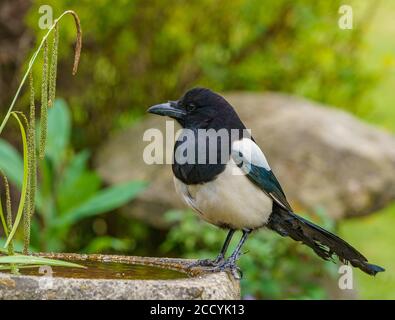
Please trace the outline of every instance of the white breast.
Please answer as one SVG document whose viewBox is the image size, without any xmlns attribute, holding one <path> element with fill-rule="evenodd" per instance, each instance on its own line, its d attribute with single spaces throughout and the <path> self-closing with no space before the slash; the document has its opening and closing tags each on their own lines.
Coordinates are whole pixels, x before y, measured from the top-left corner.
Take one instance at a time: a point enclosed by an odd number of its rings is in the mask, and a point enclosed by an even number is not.
<svg viewBox="0 0 395 320">
<path fill-rule="evenodd" d="M 204 184 L 192 185 L 187 185 L 174 177 L 175 186 L 178 193 L 182 196 L 186 203 L 194 209 L 205 220 L 213 224 L 238 229 L 248 228 L 253 229 L 261 227 L 265 225 L 272 211 L 273 200 L 252 183 L 235 164 L 232 159 L 226 166 L 225 171 L 218 176 L 215 180 Z"/>
</svg>

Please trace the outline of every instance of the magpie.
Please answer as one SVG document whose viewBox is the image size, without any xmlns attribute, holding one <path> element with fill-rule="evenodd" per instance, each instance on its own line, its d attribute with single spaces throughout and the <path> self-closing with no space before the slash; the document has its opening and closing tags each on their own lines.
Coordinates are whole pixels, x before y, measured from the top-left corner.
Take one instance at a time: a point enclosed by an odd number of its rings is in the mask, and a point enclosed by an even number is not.
<svg viewBox="0 0 395 320">
<path fill-rule="evenodd" d="M 283 236 L 287 236 L 310 247 L 318 256 L 326 260 L 332 260 L 335 255 L 340 261 L 358 268 L 370 275 L 385 271 L 382 267 L 368 263 L 368 259 L 342 239 L 332 233 L 296 214 L 291 207 L 279 182 L 272 171 L 264 154 L 231 105 L 220 95 L 206 88 L 193 88 L 185 93 L 179 100 L 155 105 L 148 109 L 149 113 L 169 117 L 177 121 L 188 134 L 181 134 L 175 142 L 172 167 L 176 191 L 184 200 L 203 219 L 212 224 L 229 230 L 226 239 L 218 256 L 215 260 L 205 259 L 192 263 L 190 267 L 205 267 L 213 271 L 230 271 L 236 278 L 240 278 L 242 274 L 236 263 L 241 254 L 241 249 L 249 234 L 254 230 L 265 227 L 274 231 Z M 242 237 L 231 255 L 225 259 L 226 251 L 235 231 L 242 231 Z M 207 143 L 210 138 L 221 130 L 227 134 L 223 140 L 219 139 L 213 143 Z M 203 130 L 212 134 L 203 135 L 198 132 Z M 185 158 L 185 151 L 189 151 L 192 155 Z M 222 134 L 215 136 L 222 138 Z"/>
</svg>

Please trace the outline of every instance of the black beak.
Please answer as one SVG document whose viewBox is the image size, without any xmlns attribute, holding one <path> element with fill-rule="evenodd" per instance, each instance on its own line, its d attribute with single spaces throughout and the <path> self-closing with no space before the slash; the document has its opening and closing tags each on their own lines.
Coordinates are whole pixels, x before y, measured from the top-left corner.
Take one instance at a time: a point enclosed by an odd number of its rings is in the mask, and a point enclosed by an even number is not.
<svg viewBox="0 0 395 320">
<path fill-rule="evenodd" d="M 147 110 L 147 112 L 163 116 L 168 116 L 175 119 L 183 119 L 186 114 L 186 111 L 178 107 L 177 101 L 169 101 L 168 103 L 164 103 L 152 106 Z"/>
</svg>

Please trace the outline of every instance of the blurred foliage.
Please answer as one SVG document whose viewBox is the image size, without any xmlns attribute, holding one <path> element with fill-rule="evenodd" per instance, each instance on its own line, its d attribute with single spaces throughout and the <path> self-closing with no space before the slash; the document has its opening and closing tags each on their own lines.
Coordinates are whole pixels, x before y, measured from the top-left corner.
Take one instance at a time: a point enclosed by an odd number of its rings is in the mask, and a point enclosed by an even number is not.
<svg viewBox="0 0 395 320">
<path fill-rule="evenodd" d="M 165 100 L 178 98 L 186 89 L 198 85 L 206 86 L 218 91 L 229 90 L 275 90 L 293 93 L 354 111 L 360 113 L 365 91 L 372 87 L 376 76 L 360 62 L 360 33 L 361 23 L 353 30 L 342 30 L 338 28 L 338 8 L 342 1 L 290 0 L 267 1 L 257 0 L 198 0 L 186 1 L 102 0 L 94 3 L 84 0 L 36 0 L 28 16 L 29 25 L 41 34 L 37 22 L 39 5 L 49 4 L 53 7 L 55 16 L 67 9 L 74 9 L 81 18 L 84 42 L 79 75 L 71 81 L 70 68 L 69 53 L 63 48 L 60 54 L 61 66 L 67 70 L 59 80 L 60 95 L 69 97 L 76 125 L 73 135 L 75 145 L 96 148 L 99 142 L 109 134 L 111 128 L 128 124 L 152 104 Z M 59 37 L 68 43 L 74 40 L 74 24 L 64 23 Z M 96 125 L 86 126 L 89 122 Z"/>
<path fill-rule="evenodd" d="M 241 282 L 242 292 L 245 298 L 286 299 L 322 299 L 327 298 L 326 284 L 325 280 L 337 283 L 334 279 L 337 269 L 335 264 L 325 262 L 319 258 L 308 248 L 287 238 L 283 238 L 271 231 L 260 230 L 251 235 L 243 248 L 244 253 L 238 263 L 244 273 L 244 277 Z M 166 240 L 160 248 L 162 252 L 167 254 L 176 251 L 188 258 L 210 259 L 216 257 L 226 236 L 226 231 L 221 231 L 212 226 L 199 220 L 197 216 L 190 211 L 170 211 L 165 214 L 168 222 L 177 223 L 177 227 L 170 230 Z M 233 239 L 233 246 L 229 247 L 227 255 L 231 253 L 241 236 L 241 233 L 236 233 Z M 332 223 L 324 219 L 325 228 L 331 229 Z"/>
<path fill-rule="evenodd" d="M 74 123 L 73 132 L 68 131 L 64 148 L 50 153 L 42 168 L 43 185 L 48 192 L 46 199 L 56 205 L 56 215 L 64 213 L 72 203 L 82 205 L 98 192 L 101 182 L 97 175 L 88 168 L 88 151 L 76 153 L 72 150 L 96 150 L 113 129 L 129 125 L 138 119 L 149 105 L 165 100 L 178 98 L 183 91 L 195 85 L 207 86 L 217 91 L 234 90 L 274 90 L 292 93 L 340 107 L 362 116 L 370 112 L 371 102 L 367 97 L 379 78 L 373 61 L 360 58 L 367 54 L 363 42 L 365 19 L 357 19 L 354 30 L 340 30 L 337 26 L 340 1 L 292 0 L 265 1 L 261 0 L 199 0 L 184 1 L 102 0 L 94 2 L 85 0 L 34 0 L 26 21 L 39 38 L 43 32 L 37 26 L 39 5 L 50 4 L 54 9 L 55 17 L 66 9 L 74 9 L 81 18 L 83 33 L 83 51 L 78 75 L 72 79 L 69 57 L 73 48 L 61 46 L 58 85 L 60 96 L 68 97 Z M 33 243 L 37 249 L 95 252 L 121 252 L 145 255 L 165 255 L 208 258 L 216 256 L 227 234 L 201 222 L 191 213 L 169 212 L 167 218 L 180 224 L 168 232 L 155 230 L 141 222 L 118 215 L 109 214 L 70 221 L 59 231 L 52 224 L 54 219 L 38 207 L 33 235 Z M 239 263 L 245 274 L 242 284 L 244 296 L 271 298 L 322 298 L 327 296 L 320 281 L 333 274 L 335 265 L 324 262 L 314 256 L 309 249 L 272 233 L 262 231 L 256 233 L 247 241 L 245 249 L 250 251 L 242 256 Z M 73 23 L 64 21 L 60 33 L 60 42 L 72 43 L 75 33 Z M 357 247 L 364 251 L 363 240 L 357 241 L 364 232 L 350 223 L 344 230 L 351 233 Z M 68 168 L 79 166 L 79 178 L 67 187 L 62 187 Z M 10 158 L 9 169 L 16 165 L 16 150 L 3 150 L 0 140 L 0 159 Z M 372 99 L 390 97 L 394 86 L 389 85 L 386 92 L 380 92 Z M 387 99 L 380 110 L 384 120 L 391 105 Z M 388 127 L 393 128 L 393 117 L 387 117 Z M 41 74 L 41 65 L 37 64 L 33 72 Z M 56 140 L 59 133 L 55 130 L 50 136 Z M 363 16 L 370 13 L 370 8 L 364 9 Z M 87 186 L 86 192 L 74 192 Z M 384 237 L 390 237 L 392 233 L 388 229 Z M 42 244 L 49 239 L 49 249 Z M 368 255 L 374 257 L 378 250 L 374 250 Z M 326 220 L 319 224 L 331 227 Z"/>
<path fill-rule="evenodd" d="M 69 144 L 71 128 L 70 115 L 66 103 L 62 100 L 56 100 L 54 107 L 49 110 L 48 117 L 48 131 L 47 150 L 45 158 L 40 164 L 40 181 L 37 193 L 36 209 L 37 213 L 36 218 L 32 223 L 31 242 L 33 250 L 48 251 L 61 251 L 68 247 L 79 247 L 81 238 L 77 237 L 69 237 L 73 227 L 83 219 L 96 216 L 115 209 L 130 201 L 141 191 L 145 188 L 146 183 L 136 181 L 101 189 L 101 178 L 87 167 L 89 152 L 85 151 L 75 154 Z M 23 168 L 22 158 L 14 148 L 4 140 L 0 141 L 0 166 L 15 185 L 20 188 L 22 184 Z M 88 245 L 88 249 L 98 251 L 112 249 L 119 250 L 129 246 L 129 240 L 114 239 L 107 236 L 93 239 Z"/>
<path fill-rule="evenodd" d="M 354 15 L 358 16 L 370 9 L 376 11 L 376 17 L 367 31 L 364 35 L 365 48 L 362 62 L 371 69 L 379 70 L 382 77 L 380 84 L 368 92 L 366 99 L 370 100 L 375 108 L 364 118 L 370 122 L 395 134 L 395 109 L 393 95 L 395 84 L 395 41 L 394 43 L 395 32 L 393 14 L 395 10 L 395 2 L 391 0 L 383 0 L 379 2 L 366 2 L 353 0 Z M 395 240 L 395 235 L 393 228 L 395 221 L 395 203 L 371 216 L 356 219 L 352 219 L 340 222 L 340 235 L 345 237 L 365 254 L 372 261 L 385 267 L 386 272 L 374 278 L 368 276 L 356 269 L 355 284 L 361 299 L 395 299 L 395 251 L 391 248 Z"/>
<path fill-rule="evenodd" d="M 358 246 L 369 259 L 371 261 L 385 267 L 386 271 L 373 279 L 369 276 L 359 270 L 355 270 L 355 286 L 358 290 L 362 299 L 395 299 L 395 275 L 393 271 L 395 270 L 395 252 L 393 245 L 395 238 L 393 230 L 395 223 L 395 202 L 387 208 L 382 210 L 376 214 L 366 217 L 356 219 L 352 219 L 345 221 L 340 224 L 340 234 L 347 237 L 351 243 L 356 243 Z"/>
</svg>

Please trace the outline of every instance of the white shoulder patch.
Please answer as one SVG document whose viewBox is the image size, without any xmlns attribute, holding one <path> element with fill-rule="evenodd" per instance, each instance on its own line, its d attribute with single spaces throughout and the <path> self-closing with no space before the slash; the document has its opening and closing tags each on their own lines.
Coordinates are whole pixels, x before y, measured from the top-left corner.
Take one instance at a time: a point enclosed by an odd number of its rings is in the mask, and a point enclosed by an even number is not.
<svg viewBox="0 0 395 320">
<path fill-rule="evenodd" d="M 266 170 L 270 171 L 271 169 L 263 152 L 255 142 L 248 138 L 244 138 L 233 142 L 232 149 L 232 156 L 237 162 L 241 163 L 242 161 L 246 161 L 253 165 L 265 168 Z"/>
</svg>

